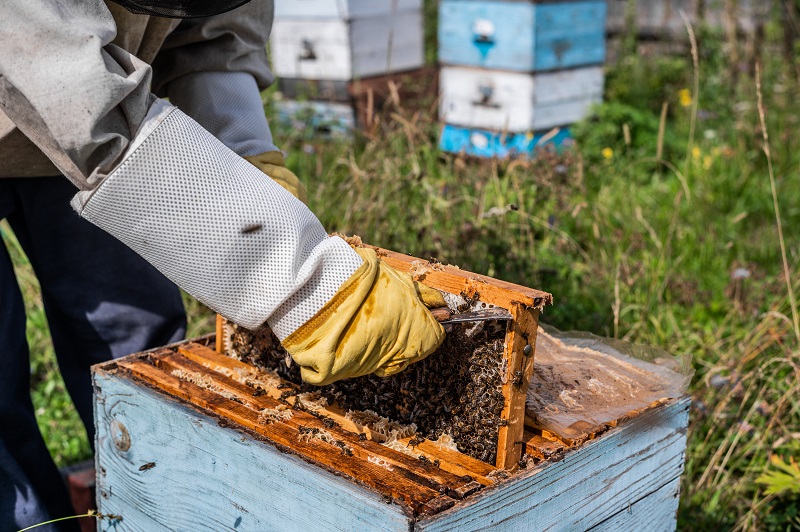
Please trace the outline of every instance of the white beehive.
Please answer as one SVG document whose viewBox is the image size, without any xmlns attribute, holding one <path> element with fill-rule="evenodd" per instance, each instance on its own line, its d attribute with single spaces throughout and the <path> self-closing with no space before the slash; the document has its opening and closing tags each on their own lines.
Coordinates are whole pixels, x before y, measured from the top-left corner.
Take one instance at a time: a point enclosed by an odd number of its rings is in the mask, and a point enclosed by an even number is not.
<svg viewBox="0 0 800 532">
<path fill-rule="evenodd" d="M 442 67 L 440 76 L 442 101 L 440 106 L 441 118 L 446 122 L 453 125 L 516 132 L 536 131 L 570 124 L 583 118 L 592 104 L 602 101 L 603 81 L 603 68 L 599 66 L 534 74 L 463 67 Z"/>
<path fill-rule="evenodd" d="M 270 37 L 273 71 L 278 77 L 318 80 L 349 80 L 418 68 L 424 64 L 422 12 L 418 1 L 339 2 L 316 0 L 279 3 Z"/>
</svg>

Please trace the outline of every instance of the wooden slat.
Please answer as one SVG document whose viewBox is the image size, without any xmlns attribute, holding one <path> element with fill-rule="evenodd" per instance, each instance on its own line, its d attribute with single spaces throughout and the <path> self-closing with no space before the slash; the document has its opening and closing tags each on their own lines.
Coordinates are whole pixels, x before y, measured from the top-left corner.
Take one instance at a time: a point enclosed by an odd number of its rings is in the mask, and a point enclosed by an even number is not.
<svg viewBox="0 0 800 532">
<path fill-rule="evenodd" d="M 513 319 L 507 336 L 504 357 L 507 361 L 507 375 L 503 390 L 505 405 L 500 418 L 508 420 L 507 426 L 499 428 L 496 467 L 506 469 L 511 469 L 516 466 L 522 455 L 524 445 L 521 443 L 524 429 L 526 392 L 534 369 L 534 355 L 538 325 L 539 310 L 515 303 L 510 309 Z M 529 352 L 527 356 L 524 352 L 528 345 Z"/>
<path fill-rule="evenodd" d="M 491 485 L 495 482 L 488 475 L 497 469 L 488 464 L 454 450 L 439 447 L 433 442 L 425 438 L 421 442 L 413 446 L 413 449 L 416 454 L 421 454 L 431 461 L 438 460 L 440 468 L 457 475 L 468 475 L 472 477 L 479 483 L 485 486 Z M 412 438 L 405 438 L 399 441 L 410 447 Z"/>
<path fill-rule="evenodd" d="M 258 413 L 236 402 L 209 391 L 201 387 L 168 374 L 142 359 L 120 361 L 118 367 L 129 372 L 134 377 L 174 396 L 268 438 L 275 443 L 331 470 L 336 471 L 406 504 L 417 514 L 432 514 L 453 505 L 455 501 L 437 491 L 387 469 L 355 457 L 345 456 L 337 446 L 315 439 L 305 441 L 299 438 L 300 434 L 297 429 L 281 422 L 274 422 L 267 426 L 258 422 Z"/>
<path fill-rule="evenodd" d="M 217 352 L 222 353 L 226 352 L 225 340 L 226 333 L 225 329 L 226 321 L 221 315 L 217 314 L 215 323 L 216 337 L 215 348 Z"/>
<path fill-rule="evenodd" d="M 355 435 L 336 426 L 326 427 L 320 419 L 304 411 L 292 410 L 293 417 L 281 423 L 297 428 L 304 427 L 325 430 L 350 447 L 354 456 L 367 461 L 381 461 L 401 475 L 410 479 L 417 483 L 438 491 L 445 491 L 450 495 L 460 499 L 475 491 L 471 481 L 442 470 L 429 463 L 421 461 L 389 448 L 368 440 L 362 442 Z M 178 354 L 164 354 L 155 359 L 156 365 L 170 371 L 177 369 L 201 374 L 219 388 L 258 410 L 280 407 L 280 402 L 266 395 L 256 396 L 254 389 L 215 372 L 211 372 Z"/>
<path fill-rule="evenodd" d="M 249 372 L 257 372 L 257 369 L 243 362 L 221 354 L 195 343 L 189 343 L 178 346 L 178 352 L 197 363 L 216 371 L 225 370 L 235 371 L 239 369 Z M 344 410 L 335 405 L 327 405 L 319 409 L 319 413 L 329 417 L 345 429 L 356 434 L 364 433 L 369 440 L 381 442 L 385 439 L 381 434 L 374 432 L 368 427 L 359 427 L 352 421 L 346 418 L 346 414 Z M 283 381 L 288 387 L 285 389 L 280 389 L 267 387 L 265 390 L 269 396 L 275 399 L 279 399 L 289 386 L 296 389 L 296 385 Z M 290 396 L 284 399 L 292 407 L 296 401 L 296 397 Z"/>
<path fill-rule="evenodd" d="M 552 304 L 552 295 L 548 293 L 460 269 L 452 266 L 437 265 L 430 268 L 423 278 L 419 279 L 424 284 L 452 294 L 459 294 L 464 293 L 471 297 L 477 293 L 480 301 L 509 309 L 516 303 L 540 309 L 546 305 Z M 366 246 L 376 250 L 380 258 L 390 266 L 400 271 L 411 272 L 413 268 L 412 263 L 421 261 L 418 258 L 372 246 Z"/>
<path fill-rule="evenodd" d="M 525 431 L 523 438 L 527 453 L 541 460 L 553 460 L 561 458 L 568 448 L 565 444 L 557 440 L 547 438 L 529 431 Z"/>
<path fill-rule="evenodd" d="M 469 475 L 483 485 L 489 485 L 494 482 L 485 476 L 495 470 L 491 465 L 453 450 L 441 449 L 429 440 L 424 440 L 413 449 L 431 460 L 439 460 L 441 469 L 460 476 Z M 178 352 L 190 360 L 215 371 L 224 370 L 234 370 L 238 368 L 250 371 L 254 370 L 249 365 L 194 343 L 189 343 L 178 346 Z M 318 410 L 318 414 L 329 417 L 347 431 L 357 434 L 363 432 L 369 440 L 382 442 L 382 435 L 373 432 L 367 427 L 358 428 L 351 420 L 346 419 L 344 411 L 336 405 L 328 405 Z M 278 399 L 283 391 L 273 388 L 264 389 L 271 398 Z M 294 405 L 295 398 L 291 396 L 284 399 Z M 405 438 L 402 442 L 408 443 L 412 438 Z"/>
</svg>

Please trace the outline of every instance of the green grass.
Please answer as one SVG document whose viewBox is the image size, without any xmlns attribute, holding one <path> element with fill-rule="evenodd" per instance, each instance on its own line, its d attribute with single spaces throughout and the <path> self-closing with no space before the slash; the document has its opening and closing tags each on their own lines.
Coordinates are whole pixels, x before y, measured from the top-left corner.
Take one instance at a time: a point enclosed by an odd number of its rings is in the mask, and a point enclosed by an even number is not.
<svg viewBox="0 0 800 532">
<path fill-rule="evenodd" d="M 481 161 L 438 152 L 436 114 L 403 107 L 384 119 L 375 136 L 358 135 L 353 141 L 313 139 L 307 132 L 275 128 L 275 137 L 289 154 L 288 165 L 307 183 L 311 206 L 329 230 L 360 234 L 370 243 L 455 264 L 468 269 L 553 292 L 556 304 L 544 312 L 543 320 L 564 330 L 580 329 L 693 355 L 696 375 L 690 390 L 694 399 L 679 518 L 683 527 L 704 530 L 724 528 L 783 530 L 800 527 L 800 504 L 791 490 L 768 495 L 769 486 L 755 481 L 769 470 L 773 454 L 788 463 L 800 453 L 800 331 L 795 330 L 789 287 L 800 290 L 800 189 L 797 185 L 800 156 L 798 85 L 793 69 L 779 57 L 780 34 L 770 26 L 763 56 L 764 97 L 776 191 L 782 219 L 789 278 L 784 271 L 753 75 L 744 72 L 732 79 L 722 37 L 702 33 L 697 73 L 689 57 L 649 59 L 632 53 L 608 68 L 607 101 L 589 120 L 575 128 L 577 147 L 560 153 L 544 152 L 535 161 Z M 57 462 L 66 463 L 85 457 L 88 450 L 76 416 L 70 411 L 50 347 L 35 281 L 5 225 L 2 232 L 19 266 L 19 277 L 28 305 L 29 340 L 34 354 L 32 388 L 42 426 Z M 193 303 L 191 336 L 210 329 L 209 315 Z M 663 102 L 668 104 L 663 136 L 659 132 Z M 693 93 L 693 75 L 698 74 L 699 92 Z M 736 280 L 736 270 L 749 276 Z"/>
</svg>

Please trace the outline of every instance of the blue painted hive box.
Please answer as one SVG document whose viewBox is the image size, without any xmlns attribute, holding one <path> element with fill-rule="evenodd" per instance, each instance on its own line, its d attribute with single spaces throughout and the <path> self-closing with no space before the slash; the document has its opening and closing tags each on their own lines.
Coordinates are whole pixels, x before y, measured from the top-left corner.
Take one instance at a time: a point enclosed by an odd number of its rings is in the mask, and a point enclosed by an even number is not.
<svg viewBox="0 0 800 532">
<path fill-rule="evenodd" d="M 604 0 L 539 2 L 523 1 L 452 0 L 441 0 L 439 16 L 439 61 L 445 64 L 527 72 L 562 69 L 603 63 L 605 59 L 605 23 L 608 3 Z"/>
<path fill-rule="evenodd" d="M 563 379 L 547 377 L 554 368 L 562 367 L 585 371 L 590 359 L 559 357 L 560 345 L 545 334 L 546 344 L 537 341 L 538 307 L 547 303 L 548 294 L 383 250 L 381 258 L 401 270 L 416 271 L 422 281 L 473 306 L 494 305 L 511 310 L 503 345 L 504 424 L 499 424 L 498 461 L 489 464 L 453 443 L 453 438 L 426 439 L 378 413 L 346 411 L 337 405 L 347 397 L 322 397 L 269 370 L 265 370 L 213 349 L 232 339 L 220 320 L 217 334 L 141 353 L 94 367 L 97 485 L 99 512 L 115 517 L 98 520 L 99 530 L 476 530 L 490 527 L 497 530 L 674 529 L 688 418 L 688 398 L 651 400 L 662 392 L 649 386 L 643 409 L 629 412 L 626 406 L 594 412 L 593 422 L 575 421 L 558 397 L 566 391 L 570 402 L 580 401 L 580 389 L 559 390 Z M 443 379 L 434 386 L 456 390 L 460 384 Z M 530 411 L 525 404 L 544 400 L 548 407 Z M 539 373 L 533 371 L 534 353 L 529 342 L 535 344 Z M 560 422 L 548 415 L 560 411 L 567 416 Z M 632 375 L 646 379 L 638 365 Z M 608 359 L 595 357 L 604 366 Z"/>
</svg>

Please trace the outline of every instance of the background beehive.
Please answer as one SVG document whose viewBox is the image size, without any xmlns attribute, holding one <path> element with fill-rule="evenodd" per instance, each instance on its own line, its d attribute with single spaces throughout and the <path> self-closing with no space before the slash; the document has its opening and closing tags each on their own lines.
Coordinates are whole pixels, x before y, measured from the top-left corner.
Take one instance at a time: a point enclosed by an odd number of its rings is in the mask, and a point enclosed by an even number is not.
<svg viewBox="0 0 800 532">
<path fill-rule="evenodd" d="M 504 157 L 515 154 L 528 154 L 545 142 L 559 144 L 566 135 L 556 133 L 546 136 L 548 130 L 569 125 L 583 118 L 593 104 L 602 101 L 606 6 L 605 0 L 543 2 L 472 0 L 440 0 L 439 59 L 442 66 L 440 85 L 441 104 L 440 114 L 444 124 L 439 147 L 447 151 L 464 152 L 472 155 Z"/>
<path fill-rule="evenodd" d="M 295 2 L 277 2 L 270 42 L 273 73 L 277 76 L 284 99 L 276 102 L 276 108 L 281 119 L 309 123 L 320 133 L 351 131 L 358 119 L 363 127 L 365 115 L 354 112 L 354 98 L 358 101 L 358 87 L 352 89 L 352 83 L 364 79 L 368 86 L 386 84 L 379 81 L 369 85 L 369 80 L 421 68 L 424 63 L 422 0 L 379 1 L 369 2 L 358 0 L 306 0 Z"/>
</svg>

